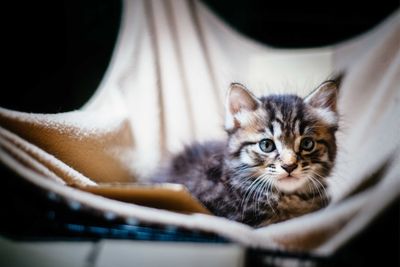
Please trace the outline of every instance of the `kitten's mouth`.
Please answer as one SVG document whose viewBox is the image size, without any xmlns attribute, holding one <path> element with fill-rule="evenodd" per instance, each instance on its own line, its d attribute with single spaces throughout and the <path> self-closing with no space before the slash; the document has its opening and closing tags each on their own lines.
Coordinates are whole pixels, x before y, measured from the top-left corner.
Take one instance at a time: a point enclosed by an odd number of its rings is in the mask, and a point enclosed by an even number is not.
<svg viewBox="0 0 400 267">
<path fill-rule="evenodd" d="M 288 176 L 281 177 L 277 180 L 282 181 L 291 181 L 298 180 L 299 178 L 295 176 L 290 175 L 286 175 Z"/>
<path fill-rule="evenodd" d="M 294 192 L 303 186 L 305 182 L 305 179 L 302 179 L 301 176 L 286 175 L 278 178 L 277 181 L 276 185 L 279 190 L 284 192 L 286 193 L 290 193 Z"/>
</svg>

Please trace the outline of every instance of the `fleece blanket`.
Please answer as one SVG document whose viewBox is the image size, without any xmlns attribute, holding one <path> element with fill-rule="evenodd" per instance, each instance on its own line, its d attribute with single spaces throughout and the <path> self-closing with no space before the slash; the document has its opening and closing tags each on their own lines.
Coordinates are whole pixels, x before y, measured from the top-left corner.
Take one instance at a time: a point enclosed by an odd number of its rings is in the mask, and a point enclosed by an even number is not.
<svg viewBox="0 0 400 267">
<path fill-rule="evenodd" d="M 400 13 L 396 12 L 374 29 L 354 39 L 327 47 L 296 50 L 275 49 L 255 42 L 239 34 L 219 20 L 214 14 L 199 2 L 181 0 L 175 1 L 125 0 L 121 28 L 110 65 L 98 89 L 91 99 L 79 110 L 58 114 L 31 114 L 0 108 L 0 161 L 36 186 L 63 197 L 118 216 L 151 223 L 176 225 L 215 233 L 246 246 L 271 249 L 304 250 L 323 255 L 331 254 L 362 230 L 400 195 Z M 335 170 L 329 179 L 333 201 L 327 208 L 301 217 L 259 229 L 210 215 L 197 213 L 184 214 L 142 206 L 102 197 L 70 186 L 94 186 L 104 182 L 128 182 L 141 181 L 156 168 L 161 159 L 192 141 L 225 138 L 222 128 L 224 95 L 230 82 L 241 82 L 254 91 L 257 95 L 280 92 L 292 92 L 304 95 L 333 73 L 345 72 L 340 91 L 339 108 L 341 120 L 338 136 L 339 153 Z"/>
</svg>

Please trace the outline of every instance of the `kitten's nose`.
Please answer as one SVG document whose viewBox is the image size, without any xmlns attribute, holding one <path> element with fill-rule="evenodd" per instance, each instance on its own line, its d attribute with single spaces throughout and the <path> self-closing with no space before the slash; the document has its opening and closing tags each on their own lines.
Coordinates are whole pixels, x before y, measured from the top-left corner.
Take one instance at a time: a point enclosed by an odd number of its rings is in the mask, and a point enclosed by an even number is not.
<svg viewBox="0 0 400 267">
<path fill-rule="evenodd" d="M 280 166 L 289 174 L 295 169 L 296 169 L 298 165 L 297 164 L 293 164 L 287 165 L 289 164 L 284 164 Z"/>
</svg>

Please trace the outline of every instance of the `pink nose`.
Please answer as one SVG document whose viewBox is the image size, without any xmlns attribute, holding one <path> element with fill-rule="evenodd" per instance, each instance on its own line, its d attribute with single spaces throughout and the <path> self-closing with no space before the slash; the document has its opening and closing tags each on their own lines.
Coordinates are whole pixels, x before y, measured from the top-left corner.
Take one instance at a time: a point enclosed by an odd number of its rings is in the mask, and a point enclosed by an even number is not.
<svg viewBox="0 0 400 267">
<path fill-rule="evenodd" d="M 295 169 L 296 169 L 298 165 L 297 164 L 293 164 L 287 165 L 288 164 L 284 164 L 280 166 L 289 174 Z"/>
</svg>

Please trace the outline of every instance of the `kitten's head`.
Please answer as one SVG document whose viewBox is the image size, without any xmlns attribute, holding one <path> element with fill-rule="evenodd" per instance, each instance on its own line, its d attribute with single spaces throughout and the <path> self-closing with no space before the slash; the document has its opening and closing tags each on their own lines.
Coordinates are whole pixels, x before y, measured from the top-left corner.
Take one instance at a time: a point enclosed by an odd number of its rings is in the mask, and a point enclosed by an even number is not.
<svg viewBox="0 0 400 267">
<path fill-rule="evenodd" d="M 228 147 L 228 157 L 225 164 L 229 170 L 245 179 L 257 180 L 269 186 L 285 193 L 300 192 L 307 192 L 325 185 L 325 179 L 332 169 L 336 154 L 336 146 L 335 133 L 338 127 L 338 116 L 336 108 L 337 93 L 338 89 L 336 82 L 328 81 L 322 84 L 308 96 L 303 99 L 295 95 L 274 95 L 258 98 L 242 85 L 236 83 L 232 84 L 227 95 L 225 128 L 229 136 Z"/>
</svg>

